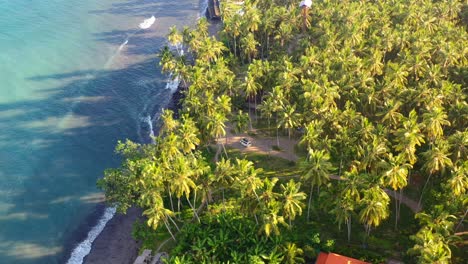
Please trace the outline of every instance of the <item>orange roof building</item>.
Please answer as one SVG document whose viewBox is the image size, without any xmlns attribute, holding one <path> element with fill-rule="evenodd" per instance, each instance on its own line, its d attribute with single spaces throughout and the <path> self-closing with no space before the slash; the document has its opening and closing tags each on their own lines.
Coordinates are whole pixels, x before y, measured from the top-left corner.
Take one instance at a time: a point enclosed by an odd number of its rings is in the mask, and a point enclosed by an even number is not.
<svg viewBox="0 0 468 264">
<path fill-rule="evenodd" d="M 367 262 L 366 262 L 355 259 L 337 254 L 335 253 L 326 253 L 320 252 L 317 259 L 315 263 L 318 264 L 372 264 Z"/>
</svg>

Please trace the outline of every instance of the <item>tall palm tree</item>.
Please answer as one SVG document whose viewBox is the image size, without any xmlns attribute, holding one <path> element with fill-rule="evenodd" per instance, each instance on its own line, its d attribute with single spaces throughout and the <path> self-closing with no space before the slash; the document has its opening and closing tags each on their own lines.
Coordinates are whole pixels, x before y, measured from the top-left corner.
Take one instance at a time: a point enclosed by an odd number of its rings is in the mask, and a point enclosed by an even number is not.
<svg viewBox="0 0 468 264">
<path fill-rule="evenodd" d="M 301 184 L 299 183 L 296 184 L 292 179 L 285 185 L 281 184 L 283 204 L 283 214 L 289 221 L 290 228 L 292 224 L 291 222 L 295 219 L 296 215 L 302 215 L 302 209 L 304 205 L 302 201 L 306 199 L 306 194 L 300 191 Z"/>
<path fill-rule="evenodd" d="M 448 147 L 449 147 L 447 142 L 443 140 L 440 140 L 431 145 L 430 149 L 423 153 L 422 154 L 425 160 L 423 167 L 428 174 L 428 176 L 421 192 L 420 198 L 418 204 L 421 205 L 422 197 L 423 199 L 424 192 L 430 180 L 432 175 L 436 173 L 445 173 L 446 168 L 450 168 L 454 165 L 449 157 L 450 155 Z"/>
<path fill-rule="evenodd" d="M 240 109 L 237 114 L 234 117 L 233 121 L 234 125 L 234 129 L 236 133 L 240 133 L 245 131 L 247 128 L 250 121 L 249 115 L 247 113 L 243 113 L 242 109 L 241 111 Z"/>
<path fill-rule="evenodd" d="M 335 215 L 335 220 L 338 224 L 338 227 L 341 231 L 341 226 L 344 222 L 347 226 L 347 234 L 348 242 L 350 242 L 351 235 L 352 219 L 353 214 L 354 210 L 354 206 L 355 202 L 352 198 L 352 197 L 344 193 L 338 198 L 334 202 L 335 207 L 330 211 Z"/>
<path fill-rule="evenodd" d="M 364 196 L 361 202 L 362 208 L 359 213 L 359 218 L 360 222 L 364 224 L 366 232 L 368 237 L 372 227 L 376 227 L 380 225 L 381 221 L 386 219 L 389 215 L 388 206 L 390 199 L 388 195 L 378 186 L 375 186 L 369 189 L 364 190 Z"/>
<path fill-rule="evenodd" d="M 330 154 L 322 150 L 317 150 L 309 149 L 309 155 L 307 160 L 302 164 L 304 172 L 302 177 L 304 182 L 309 182 L 310 186 L 309 200 L 308 204 L 307 219 L 308 221 L 310 219 L 310 215 L 311 203 L 312 199 L 313 187 L 315 186 L 319 187 L 327 183 L 329 179 L 329 175 L 333 168 L 332 164 L 330 161 Z"/>
<path fill-rule="evenodd" d="M 435 107 L 428 112 L 423 114 L 422 116 L 428 136 L 431 140 L 433 142 L 438 139 L 444 134 L 443 127 L 444 126 L 449 126 L 450 122 L 447 120 L 448 116 L 447 115 L 442 107 Z"/>
<path fill-rule="evenodd" d="M 298 126 L 300 119 L 301 115 L 300 114 L 296 112 L 296 106 L 294 105 L 289 105 L 289 104 L 284 106 L 283 110 L 280 112 L 279 119 L 278 127 L 283 127 L 283 128 L 288 130 L 288 134 L 289 140 L 291 137 L 291 130 L 296 127 Z"/>
<path fill-rule="evenodd" d="M 395 229 L 397 229 L 398 222 L 399 216 L 399 206 L 401 202 L 401 198 L 397 199 L 396 191 L 403 188 L 407 185 L 407 180 L 409 171 L 413 166 L 405 162 L 404 157 L 401 155 L 394 156 L 390 153 L 388 156 L 388 161 L 385 165 L 386 169 L 382 178 L 386 185 L 390 186 L 393 190 L 395 199 Z"/>
<path fill-rule="evenodd" d="M 401 151 L 405 154 L 405 158 L 412 164 L 416 163 L 417 158 L 415 154 L 416 150 L 416 146 L 420 146 L 421 144 L 425 142 L 420 128 L 421 126 L 417 121 L 417 114 L 415 110 L 412 110 L 409 114 L 408 118 L 404 118 L 404 120 L 401 128 L 398 128 L 395 133 L 396 140 L 395 151 Z"/>
<path fill-rule="evenodd" d="M 182 122 L 178 129 L 178 134 L 180 138 L 181 142 L 181 146 L 182 150 L 184 153 L 188 153 L 194 150 L 195 150 L 196 146 L 200 144 L 200 140 L 198 137 L 199 131 L 195 123 L 191 118 L 186 115 L 185 114 L 182 118 Z"/>
<path fill-rule="evenodd" d="M 218 162 L 216 164 L 215 175 L 215 179 L 216 181 L 220 186 L 222 188 L 223 204 L 225 203 L 225 189 L 231 187 L 235 180 L 234 175 L 235 172 L 234 167 L 228 158 L 227 160 L 223 158 Z"/>
</svg>

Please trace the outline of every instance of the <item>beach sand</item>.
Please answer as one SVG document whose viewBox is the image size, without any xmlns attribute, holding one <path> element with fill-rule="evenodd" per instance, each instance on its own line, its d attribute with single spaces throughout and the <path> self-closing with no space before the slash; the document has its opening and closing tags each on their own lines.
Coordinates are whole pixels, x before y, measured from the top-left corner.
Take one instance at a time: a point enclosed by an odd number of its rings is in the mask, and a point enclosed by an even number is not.
<svg viewBox="0 0 468 264">
<path fill-rule="evenodd" d="M 90 254 L 85 259 L 83 263 L 88 264 L 124 264 L 133 263 L 138 255 L 138 251 L 140 244 L 132 238 L 132 227 L 134 222 L 141 217 L 142 210 L 138 208 L 132 208 L 128 210 L 127 215 L 117 214 L 109 221 L 104 229 L 94 242 Z"/>
</svg>

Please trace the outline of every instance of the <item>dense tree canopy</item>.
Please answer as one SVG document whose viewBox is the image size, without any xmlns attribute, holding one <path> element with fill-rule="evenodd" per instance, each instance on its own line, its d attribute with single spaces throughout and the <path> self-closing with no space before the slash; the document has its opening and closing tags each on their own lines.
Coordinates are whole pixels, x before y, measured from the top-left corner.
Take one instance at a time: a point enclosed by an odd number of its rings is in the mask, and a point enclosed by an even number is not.
<svg viewBox="0 0 468 264">
<path fill-rule="evenodd" d="M 423 212 L 416 214 L 421 229 L 412 237 L 415 245 L 409 252 L 418 263 L 450 263 L 453 249 L 459 245 L 453 234 L 466 225 L 468 180 L 468 106 L 467 102 L 468 62 L 467 4 L 463 1 L 398 0 L 390 1 L 338 1 L 318 0 L 301 16 L 299 1 L 269 0 L 251 0 L 240 3 L 228 0 L 221 3 L 223 25 L 218 38 L 209 36 L 206 21 L 201 18 L 195 30 L 171 28 L 168 39 L 177 49 L 164 48 L 160 56 L 161 69 L 186 83 L 180 120 L 175 120 L 169 110 L 162 114 L 163 126 L 153 145 L 119 144 L 116 150 L 126 158 L 120 169 L 108 169 L 99 185 L 105 190 L 107 199 L 124 211 L 134 204 L 144 208 L 150 227 L 164 225 L 175 239 L 178 226 L 193 220 L 180 216 L 180 207 L 189 207 L 194 221 L 223 223 L 223 219 L 212 220 L 213 208 L 222 205 L 220 210 L 248 226 L 243 227 L 248 234 L 255 225 L 257 239 L 281 236 L 283 230 L 294 230 L 294 221 L 307 206 L 307 221 L 312 210 L 333 214 L 339 227 L 345 222 L 350 240 L 352 223 L 361 223 L 368 235 L 390 217 L 390 192 L 401 201 L 395 201 L 395 229 L 398 229 L 402 193 L 409 188 L 416 190 Z M 238 132 L 246 130 L 248 123 L 265 117 L 276 135 L 278 147 L 280 134 L 297 137 L 306 154 L 300 164 L 300 182 L 260 176 L 260 172 L 251 161 L 225 157 L 210 166 L 201 151 L 202 147 L 218 141 L 220 150 L 226 131 L 226 122 L 231 121 Z M 250 258 L 251 263 L 300 263 L 304 245 L 289 237 L 284 243 L 268 244 L 268 252 L 254 252 L 245 256 L 211 256 L 221 259 Z M 179 252 L 186 262 L 205 260 L 196 256 Z M 329 198 L 329 202 L 319 206 L 312 204 L 315 187 L 317 200 Z"/>
</svg>

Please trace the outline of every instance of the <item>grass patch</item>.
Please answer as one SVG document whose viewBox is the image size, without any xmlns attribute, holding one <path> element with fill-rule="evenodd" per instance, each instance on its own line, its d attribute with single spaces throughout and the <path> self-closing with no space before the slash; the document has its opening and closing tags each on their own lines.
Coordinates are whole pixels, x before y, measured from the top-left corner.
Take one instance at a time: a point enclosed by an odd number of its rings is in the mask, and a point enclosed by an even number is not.
<svg viewBox="0 0 468 264">
<path fill-rule="evenodd" d="M 262 168 L 263 170 L 261 176 L 268 177 L 276 177 L 280 178 L 289 177 L 300 175 L 300 172 L 295 162 L 291 161 L 278 157 L 255 153 L 248 152 L 244 153 L 237 149 L 229 148 L 227 151 L 230 159 L 240 158 L 240 159 L 244 158 L 253 162 L 256 168 Z"/>
</svg>

